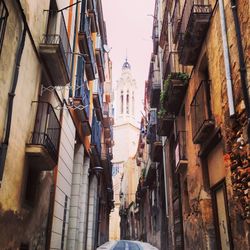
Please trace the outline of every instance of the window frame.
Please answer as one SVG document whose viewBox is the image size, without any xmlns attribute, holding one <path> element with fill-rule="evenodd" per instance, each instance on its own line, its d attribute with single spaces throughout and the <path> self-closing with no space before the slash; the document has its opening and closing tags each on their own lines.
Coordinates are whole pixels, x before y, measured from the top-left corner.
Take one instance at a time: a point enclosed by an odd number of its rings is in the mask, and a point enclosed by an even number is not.
<svg viewBox="0 0 250 250">
<path fill-rule="evenodd" d="M 7 22 L 7 21 L 9 14 L 7 7 L 4 1 L 2 0 L 0 0 L 0 56 L 1 54 L 4 38 Z"/>
</svg>

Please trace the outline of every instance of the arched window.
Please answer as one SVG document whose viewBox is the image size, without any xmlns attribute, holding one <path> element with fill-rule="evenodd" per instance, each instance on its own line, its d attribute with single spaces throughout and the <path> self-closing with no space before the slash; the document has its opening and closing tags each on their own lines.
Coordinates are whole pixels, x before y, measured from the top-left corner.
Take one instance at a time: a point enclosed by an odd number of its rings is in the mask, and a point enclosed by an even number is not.
<svg viewBox="0 0 250 250">
<path fill-rule="evenodd" d="M 129 114 L 129 91 L 127 91 L 126 100 L 126 113 Z"/>
<path fill-rule="evenodd" d="M 123 91 L 121 91 L 120 102 L 120 106 L 121 104 L 120 108 L 120 112 L 122 115 L 123 111 Z"/>
<path fill-rule="evenodd" d="M 134 97 L 134 90 L 132 93 L 132 113 L 134 116 L 134 100 L 135 102 Z"/>
</svg>

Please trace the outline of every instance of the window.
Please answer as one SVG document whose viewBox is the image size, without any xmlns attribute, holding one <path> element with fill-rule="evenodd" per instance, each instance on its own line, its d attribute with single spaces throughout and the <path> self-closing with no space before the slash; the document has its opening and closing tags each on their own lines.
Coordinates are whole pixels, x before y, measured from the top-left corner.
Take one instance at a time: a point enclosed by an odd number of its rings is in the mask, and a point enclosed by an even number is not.
<svg viewBox="0 0 250 250">
<path fill-rule="evenodd" d="M 202 80 L 197 90 L 191 103 L 191 110 L 192 128 L 192 132 L 193 140 L 194 144 L 199 144 L 206 140 L 209 135 L 214 127 L 214 122 L 212 118 L 212 115 L 210 105 L 210 81 L 206 80 Z"/>
<path fill-rule="evenodd" d="M 126 113 L 129 114 L 129 91 L 127 91 L 126 100 Z"/>
<path fill-rule="evenodd" d="M 29 250 L 29 244 L 23 243 L 21 243 L 19 250 Z"/>
<path fill-rule="evenodd" d="M 6 6 L 4 2 L 5 1 L 0 0 L 0 55 L 1 53 L 1 52 L 4 36 L 6 26 L 8 15 L 8 11 Z"/>
<path fill-rule="evenodd" d="M 120 113 L 123 114 L 123 91 L 121 91 L 121 98 L 120 96 L 121 100 L 120 106 L 121 105 L 120 109 Z"/>
<path fill-rule="evenodd" d="M 25 196 L 25 200 L 26 204 L 30 206 L 34 206 L 35 204 L 36 199 L 37 195 L 39 180 L 40 176 L 40 172 L 38 170 L 34 169 L 30 166 L 29 167 L 27 178 L 26 187 Z"/>
</svg>

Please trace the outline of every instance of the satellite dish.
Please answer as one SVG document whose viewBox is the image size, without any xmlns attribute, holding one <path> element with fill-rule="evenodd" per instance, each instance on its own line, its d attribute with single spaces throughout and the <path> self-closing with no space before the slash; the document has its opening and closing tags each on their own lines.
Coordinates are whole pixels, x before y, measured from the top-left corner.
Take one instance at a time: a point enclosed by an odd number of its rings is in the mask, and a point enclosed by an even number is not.
<svg viewBox="0 0 250 250">
<path fill-rule="evenodd" d="M 110 47 L 106 44 L 104 44 L 103 47 L 106 53 L 109 53 L 112 48 L 113 47 Z"/>
</svg>

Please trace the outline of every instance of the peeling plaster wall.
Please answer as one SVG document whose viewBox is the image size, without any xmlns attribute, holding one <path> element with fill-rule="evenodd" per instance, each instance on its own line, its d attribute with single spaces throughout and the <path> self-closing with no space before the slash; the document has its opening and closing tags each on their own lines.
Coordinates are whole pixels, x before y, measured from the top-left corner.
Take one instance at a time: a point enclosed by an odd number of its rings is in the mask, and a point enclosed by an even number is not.
<svg viewBox="0 0 250 250">
<path fill-rule="evenodd" d="M 229 118 L 228 102 L 226 88 L 226 82 L 224 64 L 221 31 L 218 5 L 216 8 L 210 22 L 210 27 L 202 47 L 200 55 L 189 84 L 185 102 L 187 139 L 188 167 L 186 174 L 187 178 L 190 212 L 183 210 L 185 246 L 186 249 L 215 249 L 215 240 L 213 211 L 210 190 L 205 191 L 203 176 L 202 163 L 198 155 L 200 149 L 200 145 L 194 145 L 192 141 L 192 129 L 190 109 L 190 104 L 198 85 L 202 78 L 198 71 L 202 57 L 206 54 L 208 61 L 208 69 L 211 82 L 211 106 L 217 127 L 220 127 L 222 132 L 222 155 L 213 156 L 221 158 L 213 160 L 213 164 L 220 164 L 221 168 L 220 173 L 221 179 L 225 178 L 229 212 L 229 220 L 232 233 L 233 244 L 235 249 L 248 249 L 250 244 L 249 233 L 250 211 L 249 203 L 250 199 L 249 180 L 248 183 L 250 163 L 249 152 L 249 145 L 246 144 L 247 140 L 246 128 L 247 124 L 247 118 L 245 113 L 242 90 L 240 80 L 238 56 L 236 37 L 230 1 L 224 0 L 231 66 L 236 112 L 235 118 Z M 250 86 L 250 53 L 250 27 L 249 23 L 250 19 L 250 5 L 249 1 L 237 1 L 241 29 L 245 60 L 247 67 L 247 73 L 248 83 Z M 216 168 L 210 170 L 210 175 L 214 175 L 218 174 Z M 214 178 L 210 176 L 210 184 Z M 184 180 L 183 174 L 180 181 Z M 201 195 L 206 192 L 205 196 Z"/>
</svg>

